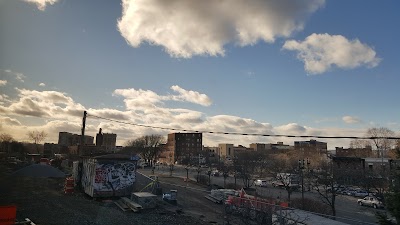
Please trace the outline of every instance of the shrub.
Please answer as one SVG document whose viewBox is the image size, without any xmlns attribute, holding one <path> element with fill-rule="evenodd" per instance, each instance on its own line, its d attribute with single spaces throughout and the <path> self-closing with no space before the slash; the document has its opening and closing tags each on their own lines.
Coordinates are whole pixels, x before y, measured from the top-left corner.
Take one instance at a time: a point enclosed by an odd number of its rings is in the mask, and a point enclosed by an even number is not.
<svg viewBox="0 0 400 225">
<path fill-rule="evenodd" d="M 312 212 L 330 215 L 332 215 L 331 209 L 329 206 L 318 200 L 311 199 L 307 198 L 304 198 L 304 208 L 303 210 Z M 295 208 L 302 209 L 302 199 L 300 198 L 295 198 L 291 200 L 291 207 Z"/>
</svg>

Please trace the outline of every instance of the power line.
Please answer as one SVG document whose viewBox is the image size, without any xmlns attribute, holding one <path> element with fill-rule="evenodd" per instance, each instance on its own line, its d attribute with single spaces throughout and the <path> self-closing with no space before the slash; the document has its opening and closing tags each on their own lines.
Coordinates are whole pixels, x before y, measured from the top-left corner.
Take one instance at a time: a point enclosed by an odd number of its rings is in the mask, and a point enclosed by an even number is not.
<svg viewBox="0 0 400 225">
<path fill-rule="evenodd" d="M 157 129 L 176 131 L 188 132 L 197 133 L 218 134 L 225 135 L 233 135 L 250 136 L 273 137 L 277 137 L 300 138 L 306 138 L 329 139 L 371 139 L 369 140 L 379 139 L 400 140 L 400 137 L 368 137 L 346 136 L 329 136 L 307 135 L 296 135 L 274 134 L 266 134 L 248 133 L 226 132 L 219 131 L 195 130 L 187 129 L 173 128 L 154 126 L 134 123 L 121 121 L 107 118 L 88 114 L 87 116 L 90 117 L 101 119 L 113 122 L 129 125 L 148 128 Z"/>
</svg>

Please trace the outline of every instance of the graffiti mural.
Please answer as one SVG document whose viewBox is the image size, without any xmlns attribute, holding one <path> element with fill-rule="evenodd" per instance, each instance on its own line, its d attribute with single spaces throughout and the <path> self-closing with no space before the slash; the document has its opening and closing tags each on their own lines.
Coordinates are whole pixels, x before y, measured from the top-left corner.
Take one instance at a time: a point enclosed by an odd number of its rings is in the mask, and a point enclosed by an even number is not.
<svg viewBox="0 0 400 225">
<path fill-rule="evenodd" d="M 98 162 L 95 167 L 95 174 L 94 181 L 93 185 L 96 192 L 113 192 L 114 194 L 117 192 L 124 192 L 127 190 L 131 189 L 135 181 L 135 164 L 131 162 Z"/>
</svg>

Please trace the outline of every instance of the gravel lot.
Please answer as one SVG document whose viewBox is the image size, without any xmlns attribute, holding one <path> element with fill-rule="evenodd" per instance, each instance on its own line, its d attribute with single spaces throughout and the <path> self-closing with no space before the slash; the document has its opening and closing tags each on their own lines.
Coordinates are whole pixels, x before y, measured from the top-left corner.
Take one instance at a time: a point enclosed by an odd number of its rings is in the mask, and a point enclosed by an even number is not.
<svg viewBox="0 0 400 225">
<path fill-rule="evenodd" d="M 43 178 L 13 177 L 9 175 L 18 168 L 7 167 L 2 161 L 0 164 L 0 205 L 8 205 L 12 204 L 17 206 L 17 219 L 20 220 L 27 218 L 38 224 L 106 224 L 165 225 L 210 224 L 214 222 L 219 222 L 216 224 L 222 224 L 222 220 L 220 212 L 222 212 L 222 206 L 213 204 L 204 198 L 205 193 L 177 188 L 172 186 L 163 185 L 163 190 L 178 189 L 178 205 L 174 206 L 160 200 L 159 208 L 151 210 L 144 210 L 140 213 L 124 212 L 117 207 L 112 201 L 116 199 L 108 199 L 94 200 L 85 194 L 77 192 L 67 195 L 63 193 L 63 189 L 64 179 L 52 178 Z M 143 179 L 138 175 L 138 185 L 146 184 L 146 180 L 139 181 Z M 180 182 L 179 178 L 165 178 L 168 179 L 177 179 L 176 182 Z M 182 213 L 177 213 L 176 209 L 182 209 Z M 193 198 L 184 198 L 191 195 L 196 196 Z"/>
</svg>

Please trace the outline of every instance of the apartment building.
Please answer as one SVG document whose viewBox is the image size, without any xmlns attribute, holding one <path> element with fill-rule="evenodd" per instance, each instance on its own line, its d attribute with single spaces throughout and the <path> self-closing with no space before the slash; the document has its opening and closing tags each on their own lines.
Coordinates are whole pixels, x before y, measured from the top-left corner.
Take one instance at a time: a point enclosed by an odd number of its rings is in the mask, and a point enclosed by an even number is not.
<svg viewBox="0 0 400 225">
<path fill-rule="evenodd" d="M 176 162 L 180 163 L 185 162 L 183 163 L 188 163 L 198 154 L 202 152 L 202 133 L 169 133 L 168 136 L 167 142 L 165 146 L 165 150 L 160 157 L 167 163 L 176 163 Z"/>
<path fill-rule="evenodd" d="M 106 151 L 107 152 L 115 152 L 116 150 L 116 141 L 117 135 L 113 133 L 102 133 L 102 129 L 100 127 L 99 131 L 100 132 L 96 134 L 96 146 L 102 148 L 102 150 Z"/>
<path fill-rule="evenodd" d="M 71 133 L 67 132 L 59 132 L 58 146 L 62 146 L 66 147 L 71 146 L 75 146 L 80 145 L 81 139 L 81 135 Z M 94 137 L 85 135 L 84 138 L 84 145 L 93 145 L 94 141 Z"/>
<path fill-rule="evenodd" d="M 234 146 L 233 144 L 223 143 L 221 144 L 219 144 L 218 147 L 220 154 L 221 158 L 226 159 L 233 159 L 235 155 L 234 150 Z"/>
<path fill-rule="evenodd" d="M 295 141 L 294 144 L 294 150 L 303 154 L 304 156 L 305 157 L 317 154 L 321 156 L 327 155 L 327 144 L 326 142 L 322 142 L 311 139 L 310 141 Z"/>
</svg>

